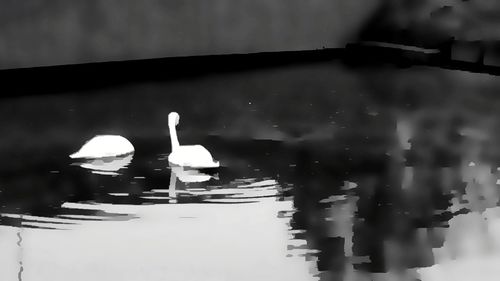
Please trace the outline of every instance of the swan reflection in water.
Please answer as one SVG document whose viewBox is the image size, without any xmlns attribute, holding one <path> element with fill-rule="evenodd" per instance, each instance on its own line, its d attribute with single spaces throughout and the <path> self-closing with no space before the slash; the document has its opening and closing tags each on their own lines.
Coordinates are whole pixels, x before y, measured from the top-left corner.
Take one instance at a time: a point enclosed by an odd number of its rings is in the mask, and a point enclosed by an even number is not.
<svg viewBox="0 0 500 281">
<path fill-rule="evenodd" d="M 93 159 L 89 159 L 83 162 L 75 163 L 73 164 L 92 171 L 92 173 L 104 175 L 117 176 L 121 174 L 118 171 L 127 167 L 131 162 L 133 158 L 133 153 L 127 155 L 115 157 L 110 157 Z"/>
<path fill-rule="evenodd" d="M 170 203 L 177 203 L 176 194 L 176 185 L 177 179 L 185 184 L 190 183 L 199 183 L 208 181 L 213 178 L 216 179 L 219 177 L 207 174 L 195 169 L 192 169 L 179 166 L 170 166 L 171 171 L 169 189 L 169 193 Z"/>
<path fill-rule="evenodd" d="M 203 170 L 196 170 L 180 167 L 171 167 L 170 182 L 168 192 L 169 203 L 178 203 L 178 198 L 180 194 L 183 198 L 183 202 L 194 202 L 210 204 L 240 204 L 261 202 L 267 198 L 274 198 L 275 201 L 282 191 L 277 181 L 267 177 L 262 179 L 252 178 L 238 178 L 225 183 L 217 182 L 219 178 L 218 174 L 211 175 Z M 177 179 L 179 179 L 184 190 L 177 190 Z M 213 184 L 207 183 L 213 179 L 217 180 Z M 152 190 L 155 192 L 161 192 L 161 190 Z"/>
</svg>

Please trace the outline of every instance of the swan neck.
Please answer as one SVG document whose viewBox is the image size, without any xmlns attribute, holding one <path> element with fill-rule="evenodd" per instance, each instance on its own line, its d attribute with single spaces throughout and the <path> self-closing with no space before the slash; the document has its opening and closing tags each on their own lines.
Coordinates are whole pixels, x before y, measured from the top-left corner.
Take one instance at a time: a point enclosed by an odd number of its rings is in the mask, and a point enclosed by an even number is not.
<svg viewBox="0 0 500 281">
<path fill-rule="evenodd" d="M 169 125 L 169 130 L 171 142 L 172 150 L 173 151 L 178 149 L 180 145 L 179 144 L 179 143 L 176 130 L 176 126 L 171 123 Z"/>
</svg>

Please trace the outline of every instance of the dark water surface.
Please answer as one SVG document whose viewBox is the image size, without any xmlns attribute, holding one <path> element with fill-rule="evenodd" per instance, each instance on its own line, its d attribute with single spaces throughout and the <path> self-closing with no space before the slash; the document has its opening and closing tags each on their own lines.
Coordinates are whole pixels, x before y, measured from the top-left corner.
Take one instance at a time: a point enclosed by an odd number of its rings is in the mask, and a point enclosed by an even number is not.
<svg viewBox="0 0 500 281">
<path fill-rule="evenodd" d="M 487 75 L 420 67 L 401 69 L 385 66 L 359 69 L 347 68 L 334 63 L 325 63 L 201 77 L 175 82 L 134 84 L 49 96 L 30 96 L 1 100 L 0 112 L 0 280 L 477 280 L 495 280 L 499 276 L 500 244 L 499 172 L 500 160 L 497 104 L 500 79 Z M 196 174 L 169 167 L 167 157 L 170 152 L 166 115 L 174 110 L 180 113 L 179 137 L 181 144 L 204 144 L 223 165 L 220 170 Z M 77 163 L 67 157 L 96 134 L 122 134 L 134 144 L 137 152 L 127 157 Z"/>
</svg>

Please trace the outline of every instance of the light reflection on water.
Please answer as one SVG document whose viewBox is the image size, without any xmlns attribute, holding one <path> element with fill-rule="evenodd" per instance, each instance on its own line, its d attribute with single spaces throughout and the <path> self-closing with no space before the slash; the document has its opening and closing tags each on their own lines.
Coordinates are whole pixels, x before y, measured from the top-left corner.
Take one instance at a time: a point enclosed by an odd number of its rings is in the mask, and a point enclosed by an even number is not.
<svg viewBox="0 0 500 281">
<path fill-rule="evenodd" d="M 1 252 L 0 262 L 15 257 L 17 252 L 24 252 L 18 266 L 11 266 L 0 274 L 2 280 L 13 280 L 22 271 L 22 280 L 48 279 L 53 280 L 111 280 L 165 280 L 253 280 L 260 279 L 283 280 L 314 280 L 314 263 L 303 258 L 312 251 L 304 246 L 305 240 L 291 237 L 290 217 L 278 214 L 294 212 L 293 202 L 289 198 L 285 200 L 282 188 L 275 178 L 245 171 L 246 177 L 238 177 L 222 170 L 217 173 L 189 170 L 179 167 L 169 167 L 163 152 L 155 155 L 139 155 L 69 164 L 52 175 L 64 183 L 66 173 L 70 173 L 73 181 L 79 181 L 95 191 L 91 198 L 63 202 L 60 206 L 45 206 L 46 210 L 30 212 L 28 208 L 20 208 L 18 213 L 2 213 L 0 222 L 9 228 L 1 227 L 5 238 L 0 241 Z M 16 248 L 9 244 L 16 231 L 21 233 L 23 243 Z M 140 174 L 146 165 L 151 174 Z M 298 245 L 298 249 L 291 248 L 291 244 Z M 156 170 L 152 166 L 162 168 Z"/>
</svg>

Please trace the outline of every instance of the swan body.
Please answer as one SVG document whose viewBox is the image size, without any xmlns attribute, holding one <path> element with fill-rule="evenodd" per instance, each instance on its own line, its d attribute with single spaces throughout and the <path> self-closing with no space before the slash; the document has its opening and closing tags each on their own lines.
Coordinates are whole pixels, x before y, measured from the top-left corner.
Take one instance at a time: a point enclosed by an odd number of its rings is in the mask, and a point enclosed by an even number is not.
<svg viewBox="0 0 500 281">
<path fill-rule="evenodd" d="M 178 166 L 196 168 L 215 168 L 219 167 L 219 162 L 214 161 L 211 154 L 207 149 L 200 145 L 187 145 L 185 146 L 181 146 L 177 149 L 173 150 L 168 159 L 170 163 Z"/>
<path fill-rule="evenodd" d="M 133 153 L 134 149 L 133 145 L 125 138 L 121 136 L 117 135 L 98 135 L 86 142 L 80 149 L 80 150 L 74 153 L 69 156 L 71 158 L 89 158 L 93 159 L 100 158 L 121 156 Z"/>
<path fill-rule="evenodd" d="M 172 147 L 172 151 L 168 158 L 170 163 L 175 166 L 188 167 L 197 169 L 208 168 L 216 168 L 220 166 L 219 162 L 214 160 L 210 152 L 204 147 L 200 145 L 185 145 L 181 146 L 178 141 L 177 134 L 175 127 L 179 122 L 179 115 L 175 112 L 169 113 L 168 121 L 171 141 Z"/>
</svg>

